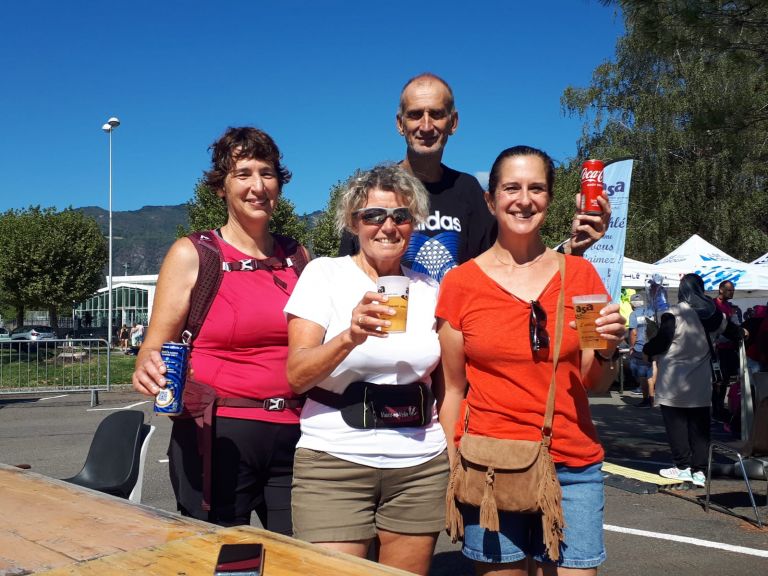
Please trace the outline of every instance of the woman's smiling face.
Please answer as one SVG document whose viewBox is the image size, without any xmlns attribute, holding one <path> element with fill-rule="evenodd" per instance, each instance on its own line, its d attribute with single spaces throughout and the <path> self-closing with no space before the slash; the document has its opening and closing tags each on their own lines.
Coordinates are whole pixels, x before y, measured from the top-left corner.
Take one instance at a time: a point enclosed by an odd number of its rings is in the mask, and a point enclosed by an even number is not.
<svg viewBox="0 0 768 576">
<path fill-rule="evenodd" d="M 500 169 L 496 189 L 486 194 L 486 200 L 490 211 L 496 218 L 500 227 L 514 234 L 528 235 L 539 231 L 545 219 L 551 196 L 547 180 L 547 168 L 542 158 L 534 155 L 516 155 L 504 159 Z"/>
</svg>

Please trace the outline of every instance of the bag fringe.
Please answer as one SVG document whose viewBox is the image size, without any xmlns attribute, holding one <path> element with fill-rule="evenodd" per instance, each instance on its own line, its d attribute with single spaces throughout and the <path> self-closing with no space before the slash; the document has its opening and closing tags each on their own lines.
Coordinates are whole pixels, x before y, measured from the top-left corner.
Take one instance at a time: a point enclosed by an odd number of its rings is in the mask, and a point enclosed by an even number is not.
<svg viewBox="0 0 768 576">
<path fill-rule="evenodd" d="M 542 511 L 542 525 L 544 542 L 547 554 L 552 561 L 558 561 L 560 556 L 559 546 L 563 539 L 563 532 L 565 524 L 561 503 L 562 495 L 561 487 L 557 478 L 555 467 L 547 448 L 542 445 L 542 452 L 538 460 L 538 465 L 543 467 L 543 481 L 539 487 L 538 500 L 539 506 Z"/>
<path fill-rule="evenodd" d="M 480 516 L 479 521 L 481 527 L 494 532 L 499 532 L 499 519 L 497 506 L 494 491 L 494 484 L 495 476 L 494 469 L 489 466 L 486 471 L 485 480 L 485 486 L 483 496 L 480 507 Z"/>
<path fill-rule="evenodd" d="M 457 454 L 456 463 L 451 471 L 448 487 L 446 493 L 446 527 L 452 543 L 456 543 L 459 538 L 463 538 L 464 530 L 463 516 L 459 510 L 456 503 L 455 492 L 455 482 L 460 464 L 460 454 Z"/>
</svg>

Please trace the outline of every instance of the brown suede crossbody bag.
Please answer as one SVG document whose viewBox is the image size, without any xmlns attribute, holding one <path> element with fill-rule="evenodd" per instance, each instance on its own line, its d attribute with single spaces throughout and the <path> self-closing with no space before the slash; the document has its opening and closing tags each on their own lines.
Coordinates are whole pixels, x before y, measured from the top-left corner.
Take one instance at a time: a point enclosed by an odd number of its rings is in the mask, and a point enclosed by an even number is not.
<svg viewBox="0 0 768 576">
<path fill-rule="evenodd" d="M 467 433 L 469 417 L 469 408 L 465 420 L 464 431 L 451 474 L 446 498 L 447 508 L 447 528 L 453 541 L 463 535 L 463 520 L 455 501 L 480 508 L 480 526 L 491 531 L 499 531 L 498 510 L 541 515 L 545 547 L 549 557 L 554 561 L 559 560 L 559 545 L 563 538 L 564 521 L 561 503 L 562 493 L 549 448 L 551 442 L 556 384 L 555 376 L 559 357 L 564 319 L 565 257 L 558 253 L 561 288 L 558 300 L 552 375 L 540 441 L 501 439 Z"/>
</svg>

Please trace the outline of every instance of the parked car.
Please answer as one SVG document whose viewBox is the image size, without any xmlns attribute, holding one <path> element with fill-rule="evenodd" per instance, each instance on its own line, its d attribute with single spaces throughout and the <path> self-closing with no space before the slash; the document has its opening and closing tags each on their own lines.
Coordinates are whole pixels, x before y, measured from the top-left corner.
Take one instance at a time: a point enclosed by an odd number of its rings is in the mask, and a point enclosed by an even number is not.
<svg viewBox="0 0 768 576">
<path fill-rule="evenodd" d="M 6 328 L 2 327 L 0 327 L 0 342 L 3 342 L 10 341 L 10 333 Z"/>
<path fill-rule="evenodd" d="M 20 326 L 13 330 L 10 335 L 11 340 L 29 340 L 33 341 L 46 340 L 51 340 L 56 339 L 56 334 L 50 326 L 38 325 L 30 325 L 28 326 Z"/>
</svg>

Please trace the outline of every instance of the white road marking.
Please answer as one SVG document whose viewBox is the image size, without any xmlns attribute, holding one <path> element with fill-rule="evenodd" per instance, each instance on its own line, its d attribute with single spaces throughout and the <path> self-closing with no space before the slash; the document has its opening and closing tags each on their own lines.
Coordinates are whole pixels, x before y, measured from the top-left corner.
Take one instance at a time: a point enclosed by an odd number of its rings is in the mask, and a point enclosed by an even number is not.
<svg viewBox="0 0 768 576">
<path fill-rule="evenodd" d="M 41 398 L 37 401 L 42 401 L 47 400 L 60 398 L 69 396 L 68 394 L 65 394 L 61 395 L 51 397 Z"/>
<path fill-rule="evenodd" d="M 147 401 L 142 401 L 122 407 L 98 408 L 90 408 L 86 411 L 101 411 L 122 410 L 126 410 L 150 402 L 150 400 L 145 400 Z"/>
<path fill-rule="evenodd" d="M 695 538 L 635 529 L 604 524 L 603 528 L 607 531 L 615 532 L 660 539 L 667 541 L 674 541 L 703 547 L 723 550 L 743 554 L 768 558 L 768 550 L 750 548 Z"/>
<path fill-rule="evenodd" d="M 651 464 L 660 466 L 665 467 L 669 467 L 673 465 L 671 460 L 667 461 L 656 461 L 644 459 L 638 459 L 615 457 L 610 457 L 611 461 L 628 463 L 647 464 Z"/>
</svg>

